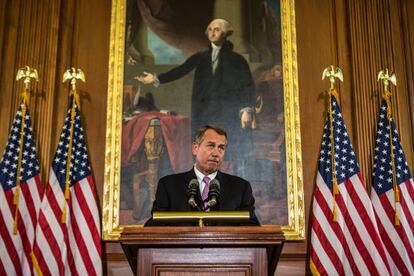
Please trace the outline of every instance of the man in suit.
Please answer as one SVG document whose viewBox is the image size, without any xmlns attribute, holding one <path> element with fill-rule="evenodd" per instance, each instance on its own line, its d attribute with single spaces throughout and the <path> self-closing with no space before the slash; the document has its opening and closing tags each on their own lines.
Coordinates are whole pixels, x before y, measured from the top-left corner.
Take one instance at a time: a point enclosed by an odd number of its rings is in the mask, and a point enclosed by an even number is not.
<svg viewBox="0 0 414 276">
<path fill-rule="evenodd" d="M 207 211 L 249 211 L 250 215 L 250 221 L 241 224 L 244 225 L 260 225 L 255 214 L 254 199 L 251 186 L 249 182 L 239 177 L 227 174 L 219 171 L 219 167 L 223 160 L 227 145 L 227 133 L 223 130 L 215 126 L 207 125 L 197 131 L 192 147 L 192 153 L 195 157 L 195 165 L 190 171 L 167 176 L 160 179 L 157 187 L 156 198 L 153 204 L 152 212 L 167 211 L 196 211 L 203 208 Z M 208 185 L 213 179 L 217 179 L 220 184 L 220 194 L 217 203 L 210 208 L 207 203 L 209 199 L 208 197 Z M 199 184 L 199 188 L 195 199 L 198 207 L 193 207 L 188 202 L 188 190 L 189 182 L 195 178 Z M 144 225 L 167 225 L 164 223 L 156 223 L 151 219 Z M 175 223 L 172 225 L 196 225 L 196 223 Z M 226 223 L 213 223 L 212 225 L 226 225 Z"/>
<path fill-rule="evenodd" d="M 208 26 L 205 32 L 210 43 L 205 51 L 198 52 L 191 56 L 182 64 L 168 71 L 157 75 L 146 72 L 135 78 L 140 82 L 156 86 L 179 79 L 194 70 L 194 75 L 191 106 L 191 114 L 192 136 L 194 136 L 197 129 L 207 124 L 226 126 L 231 142 L 227 150 L 226 158 L 233 163 L 233 173 L 243 177 L 247 177 L 246 173 L 248 169 L 245 161 L 250 159 L 252 154 L 252 131 L 255 127 L 254 115 L 255 95 L 254 83 L 248 63 L 243 56 L 233 51 L 233 44 L 227 39 L 233 32 L 233 28 L 229 22 L 223 19 L 214 19 Z"/>
</svg>

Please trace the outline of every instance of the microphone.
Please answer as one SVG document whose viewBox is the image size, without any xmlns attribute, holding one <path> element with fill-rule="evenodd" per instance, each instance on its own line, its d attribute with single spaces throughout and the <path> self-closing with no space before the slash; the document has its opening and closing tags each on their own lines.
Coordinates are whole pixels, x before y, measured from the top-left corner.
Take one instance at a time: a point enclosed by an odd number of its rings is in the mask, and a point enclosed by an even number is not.
<svg viewBox="0 0 414 276">
<path fill-rule="evenodd" d="M 193 207 L 197 208 L 199 211 L 200 209 L 196 202 L 195 197 L 197 197 L 199 188 L 199 183 L 197 179 L 191 179 L 189 183 L 187 192 L 188 200 L 188 204 Z"/>
<path fill-rule="evenodd" d="M 220 182 L 216 179 L 212 179 L 209 184 L 209 195 L 208 195 L 210 199 L 207 204 L 211 207 L 217 204 L 218 200 L 218 199 L 220 196 Z"/>
</svg>

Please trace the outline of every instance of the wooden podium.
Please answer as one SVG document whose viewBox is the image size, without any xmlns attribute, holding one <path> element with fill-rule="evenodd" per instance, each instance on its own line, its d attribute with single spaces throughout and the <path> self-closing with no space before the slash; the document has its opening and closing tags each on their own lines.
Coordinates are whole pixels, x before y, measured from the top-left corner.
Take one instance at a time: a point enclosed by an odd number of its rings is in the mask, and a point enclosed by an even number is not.
<svg viewBox="0 0 414 276">
<path fill-rule="evenodd" d="M 120 239 L 124 251 L 135 275 L 145 276 L 152 275 L 162 276 L 219 275 L 248 275 L 273 276 L 285 239 L 280 227 L 272 226 L 244 226 L 242 227 L 129 227 L 124 229 Z"/>
</svg>

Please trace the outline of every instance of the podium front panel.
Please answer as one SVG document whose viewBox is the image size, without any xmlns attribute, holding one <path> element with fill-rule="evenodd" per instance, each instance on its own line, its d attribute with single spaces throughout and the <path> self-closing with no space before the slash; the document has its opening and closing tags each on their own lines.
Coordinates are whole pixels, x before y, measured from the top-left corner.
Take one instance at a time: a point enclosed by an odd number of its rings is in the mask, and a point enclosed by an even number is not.
<svg viewBox="0 0 414 276">
<path fill-rule="evenodd" d="M 241 275 L 245 276 L 250 275 L 267 275 L 267 257 L 265 248 L 141 248 L 138 250 L 137 269 L 137 275 L 175 276 L 196 275 L 201 275 L 205 276 L 210 275 L 218 276 L 219 275 L 235 276 Z"/>
</svg>

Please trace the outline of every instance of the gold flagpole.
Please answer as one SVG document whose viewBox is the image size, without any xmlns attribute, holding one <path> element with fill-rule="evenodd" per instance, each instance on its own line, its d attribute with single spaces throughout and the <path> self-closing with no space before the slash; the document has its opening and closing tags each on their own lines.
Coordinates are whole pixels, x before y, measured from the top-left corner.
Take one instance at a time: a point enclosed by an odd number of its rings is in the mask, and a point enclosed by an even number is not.
<svg viewBox="0 0 414 276">
<path fill-rule="evenodd" d="M 25 120 L 27 109 L 28 104 L 29 106 L 30 92 L 30 86 L 32 78 L 38 82 L 38 75 L 37 70 L 26 66 L 26 67 L 19 69 L 16 75 L 16 82 L 23 78 L 24 86 L 22 94 L 21 110 L 22 108 L 21 121 L 20 135 L 19 144 L 19 152 L 17 169 L 16 178 L 16 187 L 15 192 L 13 198 L 13 203 L 15 206 L 15 210 L 13 226 L 13 234 L 16 235 L 18 231 L 17 227 L 18 223 L 18 208 L 20 189 L 21 167 L 23 146 L 24 144 Z"/>
<path fill-rule="evenodd" d="M 71 117 L 69 138 L 69 142 L 68 153 L 66 163 L 65 188 L 64 194 L 65 196 L 65 200 L 62 213 L 61 220 L 62 224 L 66 222 L 67 202 L 70 197 L 70 175 L 71 163 L 72 151 L 73 135 L 73 131 L 75 119 L 75 104 L 80 108 L 79 96 L 78 92 L 76 88 L 76 84 L 78 79 L 85 82 L 85 75 L 81 69 L 76 69 L 72 67 L 65 72 L 63 76 L 63 83 L 70 79 L 70 86 L 71 84 L 70 93 L 69 97 L 73 95 L 73 101 L 71 111 Z"/>
<path fill-rule="evenodd" d="M 337 91 L 335 87 L 336 78 L 343 82 L 343 74 L 341 69 L 337 67 L 336 69 L 332 65 L 324 69 L 322 76 L 322 80 L 329 78 L 330 83 L 330 87 L 328 91 L 329 101 L 328 107 L 330 130 L 331 157 L 332 170 L 333 192 L 332 190 L 333 196 L 333 222 L 337 222 L 337 210 L 336 197 L 339 193 L 337 177 L 336 170 L 335 153 L 334 140 L 333 121 L 332 98 L 333 96 L 339 103 L 339 96 Z"/>
<path fill-rule="evenodd" d="M 390 71 L 387 68 L 379 72 L 377 80 L 382 82 L 384 87 L 384 91 L 382 93 L 382 97 L 385 101 L 387 106 L 387 118 L 389 126 L 389 137 L 391 162 L 392 167 L 393 185 L 394 192 L 395 214 L 395 220 L 394 222 L 396 226 L 400 226 L 400 221 L 397 208 L 397 204 L 400 202 L 399 189 L 397 184 L 395 164 L 395 157 L 393 143 L 392 122 L 392 116 L 391 93 L 389 90 L 390 83 L 396 86 L 396 77 L 394 73 Z"/>
</svg>

